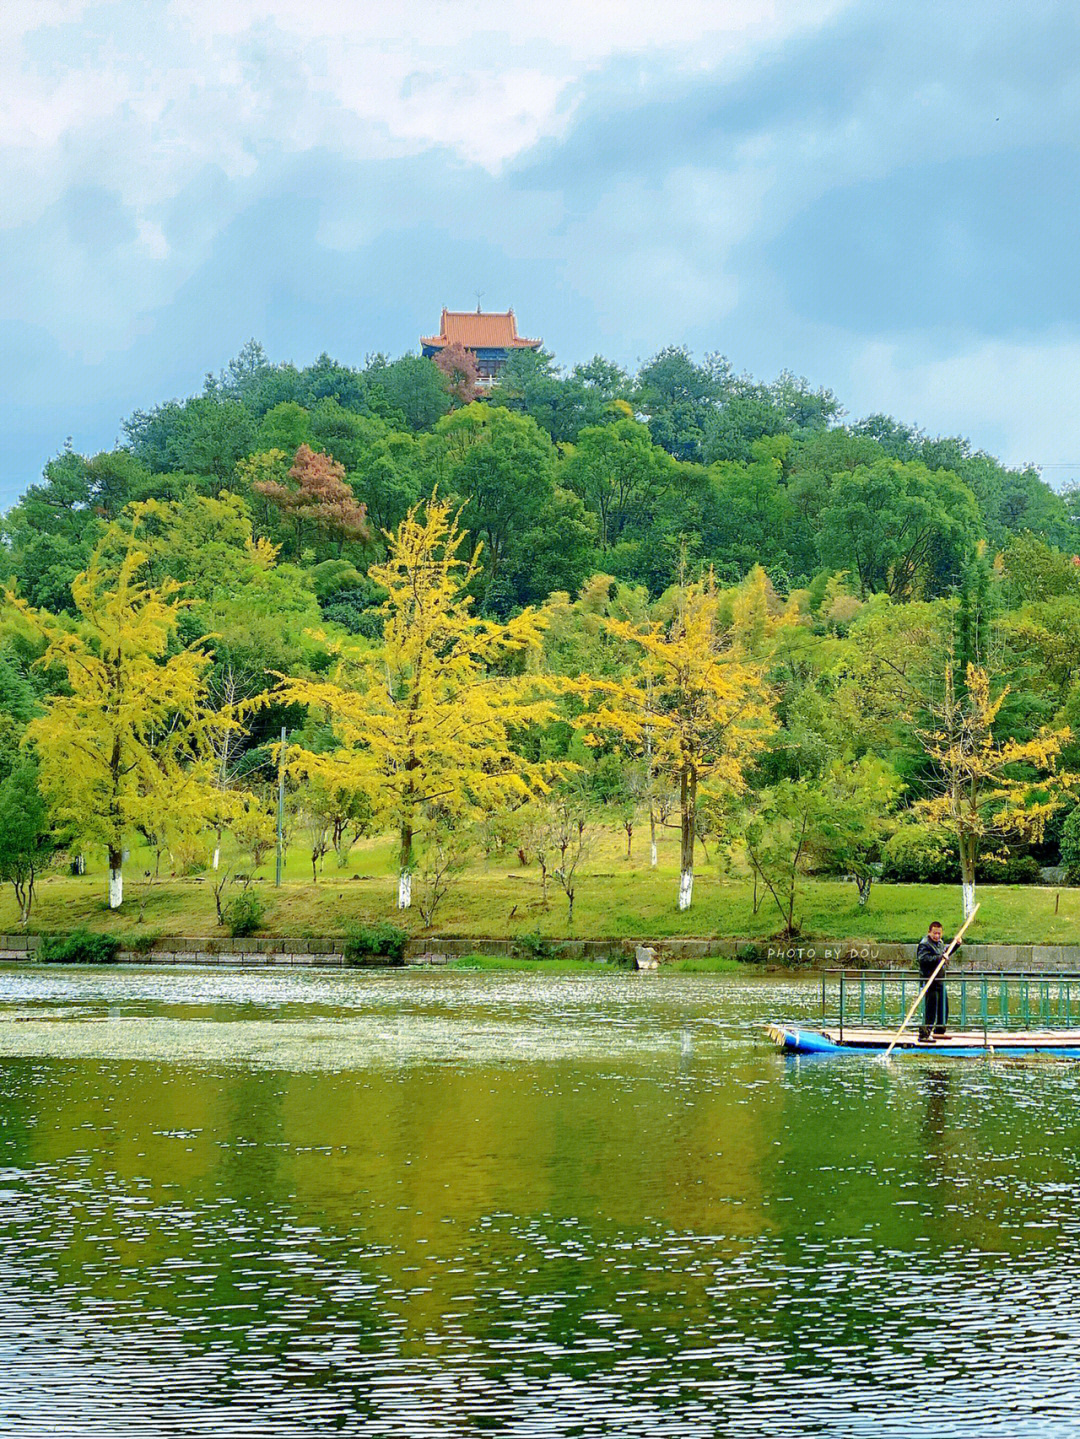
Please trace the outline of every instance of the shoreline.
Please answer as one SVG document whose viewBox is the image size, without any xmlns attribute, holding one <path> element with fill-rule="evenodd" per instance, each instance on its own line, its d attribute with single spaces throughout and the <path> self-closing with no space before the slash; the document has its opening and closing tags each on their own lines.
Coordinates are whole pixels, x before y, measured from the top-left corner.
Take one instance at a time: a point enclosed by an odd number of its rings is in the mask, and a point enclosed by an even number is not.
<svg viewBox="0 0 1080 1439">
<path fill-rule="evenodd" d="M 488 937 L 430 936 L 408 940 L 403 958 L 396 962 L 381 956 L 349 957 L 343 936 L 241 938 L 156 935 L 137 947 L 122 946 L 108 963 L 149 966 L 189 966 L 249 968 L 366 968 L 377 967 L 513 969 L 522 971 L 556 965 L 633 971 L 639 939 L 551 939 L 540 952 L 517 940 Z M 831 969 L 912 970 L 915 964 L 915 943 L 856 940 L 791 943 L 725 938 L 659 938 L 648 941 L 661 970 L 712 972 L 786 972 Z M 972 942 L 964 947 L 964 960 L 949 967 L 952 974 L 970 970 L 999 970 L 1041 972 L 1080 971 L 1080 945 L 996 944 Z M 38 960 L 36 952 L 44 935 L 0 934 L 0 964 L 72 962 Z"/>
</svg>

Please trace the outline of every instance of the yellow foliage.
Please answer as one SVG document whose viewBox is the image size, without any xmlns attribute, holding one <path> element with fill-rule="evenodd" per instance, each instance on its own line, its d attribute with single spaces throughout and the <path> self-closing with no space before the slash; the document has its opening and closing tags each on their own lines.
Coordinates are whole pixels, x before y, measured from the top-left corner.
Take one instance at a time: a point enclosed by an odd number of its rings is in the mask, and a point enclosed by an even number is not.
<svg viewBox="0 0 1080 1439">
<path fill-rule="evenodd" d="M 750 589 L 746 615 L 751 619 L 736 642 L 718 632 L 718 595 L 711 575 L 699 582 L 680 585 L 674 593 L 675 609 L 670 621 L 638 625 L 615 619 L 608 620 L 609 630 L 641 655 L 637 672 L 627 679 L 602 686 L 597 706 L 584 717 L 595 733 L 609 733 L 649 757 L 654 773 L 668 777 L 680 790 L 683 873 L 692 872 L 698 787 L 705 779 L 734 793 L 744 789 L 746 768 L 774 728 L 770 698 L 760 665 L 747 655 L 764 590 L 758 581 Z"/>
<path fill-rule="evenodd" d="M 946 668 L 945 698 L 934 716 L 934 727 L 923 735 L 924 748 L 937 767 L 941 780 L 941 793 L 915 806 L 931 822 L 949 828 L 958 838 L 964 882 L 973 885 L 976 860 L 986 842 L 1011 835 L 1034 841 L 1042 840 L 1048 820 L 1080 782 L 1080 777 L 1057 771 L 1062 746 L 1072 737 L 1068 728 L 1040 730 L 1032 739 L 997 741 L 993 728 L 1008 692 L 1007 686 L 994 698 L 987 671 L 971 663 L 966 668 L 966 685 L 958 692 L 951 666 Z"/>
<path fill-rule="evenodd" d="M 257 540 L 248 539 L 246 547 L 246 555 L 257 569 L 264 571 L 271 569 L 276 563 L 281 546 L 274 544 L 264 537 Z"/>
<path fill-rule="evenodd" d="M 412 871 L 414 835 L 441 817 L 469 817 L 546 792 L 560 766 L 528 760 L 511 748 L 510 733 L 553 716 L 552 686 L 529 671 L 540 649 L 542 618 L 529 609 L 503 625 L 475 617 L 468 589 L 479 570 L 479 549 L 467 561 L 458 554 L 466 538 L 450 505 L 433 496 L 423 512 L 415 506 L 394 534 L 387 533 L 388 558 L 370 569 L 371 579 L 389 594 L 382 606 L 385 635 L 378 646 L 350 639 L 335 644 L 336 664 L 329 680 L 284 677 L 274 699 L 307 705 L 326 716 L 340 747 L 328 753 L 290 749 L 291 771 L 366 794 L 375 816 L 400 830 L 402 874 Z"/>
<path fill-rule="evenodd" d="M 212 714 L 206 702 L 205 672 L 210 659 L 198 644 L 174 650 L 178 618 L 186 604 L 173 580 L 152 589 L 139 578 L 147 560 L 131 534 L 113 526 L 95 549 L 88 567 L 71 585 L 79 620 L 73 628 L 8 591 L 5 603 L 46 645 L 38 665 L 63 669 L 70 692 L 46 700 L 46 713 L 30 722 L 25 740 L 38 754 L 42 788 L 58 821 L 82 843 L 100 842 L 108 848 L 111 868 L 119 877 L 122 848 L 131 831 L 140 825 L 157 834 L 171 826 L 175 834 L 215 822 L 230 802 L 213 787 L 209 735 L 216 726 L 236 723 L 227 716 Z"/>
</svg>

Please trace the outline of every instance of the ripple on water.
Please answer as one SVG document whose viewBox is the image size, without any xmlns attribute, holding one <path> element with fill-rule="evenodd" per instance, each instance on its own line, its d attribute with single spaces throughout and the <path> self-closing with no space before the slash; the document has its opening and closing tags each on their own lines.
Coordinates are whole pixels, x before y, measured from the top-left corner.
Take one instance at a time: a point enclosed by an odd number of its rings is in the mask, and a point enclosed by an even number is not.
<svg viewBox="0 0 1080 1439">
<path fill-rule="evenodd" d="M 474 1435 L 829 1435 L 1052 1436 L 1073 1433 L 1080 1373 L 1073 1273 L 1077 1242 L 1078 1070 L 993 1064 L 875 1067 L 859 1062 L 793 1064 L 756 1041 L 764 1019 L 813 1013 L 813 984 L 688 976 L 342 975 L 24 971 L 0 973 L 0 1429 L 13 1435 Z"/>
</svg>

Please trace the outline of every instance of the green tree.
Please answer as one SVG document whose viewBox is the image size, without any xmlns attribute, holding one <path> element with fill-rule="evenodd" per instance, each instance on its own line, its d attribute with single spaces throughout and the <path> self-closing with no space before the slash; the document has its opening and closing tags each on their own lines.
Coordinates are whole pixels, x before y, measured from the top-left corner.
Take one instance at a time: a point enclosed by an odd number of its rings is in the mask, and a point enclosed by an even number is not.
<svg viewBox="0 0 1080 1439">
<path fill-rule="evenodd" d="M 57 847 L 49 817 L 48 806 L 39 789 L 37 766 L 31 761 L 25 760 L 0 781 L 0 882 L 11 884 L 20 912 L 20 922 L 25 928 L 33 905 L 37 878 L 52 863 Z"/>
<path fill-rule="evenodd" d="M 538 522 L 553 497 L 555 453 L 550 439 L 529 417 L 476 402 L 440 419 L 427 446 L 428 467 L 442 493 L 459 497 L 462 503 L 461 521 L 464 527 L 483 543 L 482 562 L 488 588 L 519 547 L 523 536 Z"/>
<path fill-rule="evenodd" d="M 176 471 L 227 481 L 233 474 L 236 464 L 255 447 L 255 422 L 248 408 L 239 401 L 208 394 L 183 402 L 168 402 L 148 412 L 136 412 L 124 425 L 135 457 L 151 471 L 157 473 Z"/>
<path fill-rule="evenodd" d="M 623 419 L 607 425 L 590 427 L 583 430 L 573 451 L 560 470 L 560 482 L 579 496 L 587 507 L 597 518 L 601 551 L 606 551 L 616 544 L 626 529 L 645 520 L 661 502 L 674 477 L 674 467 L 669 456 L 653 443 L 647 428 L 633 419 Z"/>
<path fill-rule="evenodd" d="M 311 416 L 304 407 L 293 401 L 283 401 L 274 406 L 263 416 L 255 436 L 253 447 L 260 451 L 278 449 L 293 455 L 302 444 L 310 446 L 313 438 Z"/>
<path fill-rule="evenodd" d="M 451 399 L 444 384 L 444 378 L 430 359 L 413 356 L 405 356 L 395 361 L 376 360 L 365 373 L 370 385 L 381 394 L 388 412 L 400 414 L 409 430 L 417 432 L 430 430 L 451 407 Z"/>
<path fill-rule="evenodd" d="M 979 519 L 972 492 L 951 472 L 931 472 L 921 463 L 884 460 L 834 475 L 826 503 L 819 516 L 818 547 L 822 563 L 851 570 L 857 575 L 863 595 L 880 592 L 902 599 L 943 590 L 958 579 L 961 560 L 978 537 Z"/>
</svg>

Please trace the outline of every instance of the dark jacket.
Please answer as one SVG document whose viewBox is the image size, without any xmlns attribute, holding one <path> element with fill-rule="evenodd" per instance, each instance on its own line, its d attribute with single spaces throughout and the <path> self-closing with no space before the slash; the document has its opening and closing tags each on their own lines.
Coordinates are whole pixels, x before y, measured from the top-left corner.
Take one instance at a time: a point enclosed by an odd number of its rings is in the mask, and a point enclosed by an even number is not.
<svg viewBox="0 0 1080 1439">
<path fill-rule="evenodd" d="M 943 939 L 936 942 L 932 941 L 929 936 L 925 936 L 919 941 L 916 957 L 920 973 L 924 980 L 929 978 L 937 967 L 943 956 L 947 947 Z"/>
</svg>

